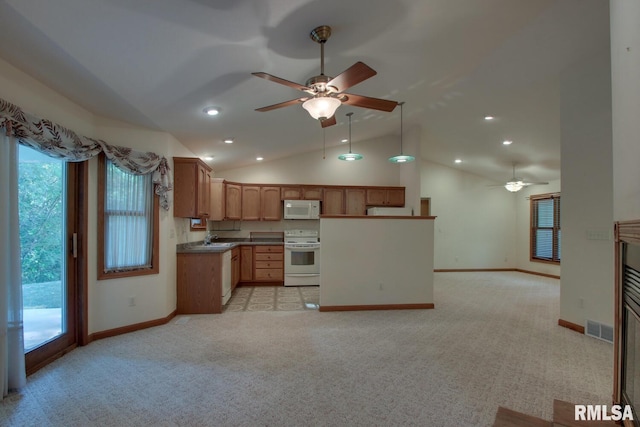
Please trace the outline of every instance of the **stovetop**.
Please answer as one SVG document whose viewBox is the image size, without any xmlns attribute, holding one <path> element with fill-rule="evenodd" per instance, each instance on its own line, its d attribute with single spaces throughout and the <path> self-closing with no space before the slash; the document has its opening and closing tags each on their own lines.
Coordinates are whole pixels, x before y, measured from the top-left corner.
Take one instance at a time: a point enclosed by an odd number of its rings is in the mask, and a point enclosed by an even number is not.
<svg viewBox="0 0 640 427">
<path fill-rule="evenodd" d="M 318 234 L 319 234 L 317 230 L 311 230 L 298 229 L 294 230 L 284 230 L 284 236 L 285 243 L 318 243 Z"/>
</svg>

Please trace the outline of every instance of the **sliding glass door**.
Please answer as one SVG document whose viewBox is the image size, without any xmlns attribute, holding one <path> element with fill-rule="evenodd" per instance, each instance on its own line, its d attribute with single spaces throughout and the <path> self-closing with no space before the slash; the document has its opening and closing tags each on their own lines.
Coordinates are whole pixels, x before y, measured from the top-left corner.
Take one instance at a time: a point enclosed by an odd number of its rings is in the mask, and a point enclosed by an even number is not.
<svg viewBox="0 0 640 427">
<path fill-rule="evenodd" d="M 59 354 L 77 343 L 78 333 L 76 317 L 78 310 L 76 278 L 77 230 L 78 219 L 77 198 L 77 165 L 52 158 L 30 148 L 21 145 L 19 149 L 19 217 L 22 272 L 24 334 L 27 373 L 33 372 Z"/>
</svg>

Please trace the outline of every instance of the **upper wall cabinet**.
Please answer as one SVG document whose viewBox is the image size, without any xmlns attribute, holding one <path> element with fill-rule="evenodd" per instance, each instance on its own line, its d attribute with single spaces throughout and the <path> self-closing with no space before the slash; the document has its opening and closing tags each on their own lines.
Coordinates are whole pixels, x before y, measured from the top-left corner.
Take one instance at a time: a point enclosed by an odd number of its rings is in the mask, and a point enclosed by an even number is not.
<svg viewBox="0 0 640 427">
<path fill-rule="evenodd" d="M 322 214 L 329 215 L 336 215 L 345 214 L 344 188 L 330 188 L 328 187 L 324 189 L 324 195 L 322 206 Z"/>
<path fill-rule="evenodd" d="M 260 220 L 261 213 L 260 210 L 261 206 L 260 201 L 260 187 L 256 186 L 242 185 L 242 220 L 249 221 L 255 221 Z"/>
<path fill-rule="evenodd" d="M 256 221 L 260 220 L 271 221 L 280 221 L 282 217 L 281 187 L 273 186 L 247 185 L 242 185 L 242 220 L 249 221 Z"/>
<path fill-rule="evenodd" d="M 381 206 L 404 207 L 405 201 L 405 188 L 368 188 L 366 195 L 366 204 L 369 206 Z"/>
<path fill-rule="evenodd" d="M 216 221 L 220 221 L 226 219 L 226 185 L 223 179 L 217 178 L 212 178 L 210 186 L 210 215 L 208 219 Z"/>
<path fill-rule="evenodd" d="M 318 200 L 322 201 L 323 199 L 323 189 L 324 188 L 320 187 L 302 186 L 302 191 L 303 193 L 302 198 L 306 200 Z"/>
<path fill-rule="evenodd" d="M 366 188 L 347 188 L 345 191 L 345 213 L 348 215 L 366 215 Z"/>
<path fill-rule="evenodd" d="M 298 200 L 302 199 L 307 200 L 323 200 L 323 187 L 314 186 L 296 185 L 289 186 L 281 186 L 281 200 Z"/>
<path fill-rule="evenodd" d="M 211 168 L 199 159 L 195 158 L 190 158 L 174 157 L 174 184 L 174 201 L 173 205 L 174 217 L 195 218 L 208 218 L 210 215 L 210 194 Z"/>
<path fill-rule="evenodd" d="M 260 194 L 261 206 L 261 219 L 267 221 L 280 221 L 282 218 L 282 203 L 280 199 L 281 191 L 280 187 L 264 186 L 260 188 L 261 196 Z"/>
<path fill-rule="evenodd" d="M 302 199 L 302 186 L 281 186 L 281 200 L 297 200 Z"/>
<path fill-rule="evenodd" d="M 225 218 L 229 220 L 238 220 L 242 219 L 242 185 L 238 184 L 233 184 L 229 183 L 225 185 L 226 195 L 226 214 Z"/>
</svg>

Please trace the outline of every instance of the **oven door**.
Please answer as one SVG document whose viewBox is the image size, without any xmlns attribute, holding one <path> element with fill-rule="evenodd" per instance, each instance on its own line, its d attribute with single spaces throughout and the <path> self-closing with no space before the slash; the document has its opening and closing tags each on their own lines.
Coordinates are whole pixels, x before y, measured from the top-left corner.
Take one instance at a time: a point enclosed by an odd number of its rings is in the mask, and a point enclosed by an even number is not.
<svg viewBox="0 0 640 427">
<path fill-rule="evenodd" d="M 285 254 L 284 271 L 285 275 L 298 274 L 319 275 L 320 271 L 319 257 L 320 251 L 320 243 L 303 243 L 297 244 L 285 244 Z"/>
</svg>

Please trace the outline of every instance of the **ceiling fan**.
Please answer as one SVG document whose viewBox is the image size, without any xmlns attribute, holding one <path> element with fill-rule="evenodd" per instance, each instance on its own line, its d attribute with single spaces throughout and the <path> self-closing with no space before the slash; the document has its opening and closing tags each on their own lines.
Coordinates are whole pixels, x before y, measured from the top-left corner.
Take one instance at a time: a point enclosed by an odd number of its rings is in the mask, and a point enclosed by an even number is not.
<svg viewBox="0 0 640 427">
<path fill-rule="evenodd" d="M 511 179 L 504 184 L 498 185 L 491 185 L 494 186 L 504 186 L 508 191 L 512 192 L 516 192 L 527 186 L 536 185 L 547 185 L 549 182 L 529 182 L 525 181 L 521 178 L 515 177 L 515 163 L 513 166 L 513 174 Z"/>
<path fill-rule="evenodd" d="M 302 91 L 310 95 L 256 109 L 258 111 L 264 112 L 301 103 L 312 117 L 320 121 L 323 128 L 337 124 L 334 114 L 337 108 L 343 103 L 348 105 L 388 112 L 392 111 L 399 104 L 394 101 L 346 93 L 343 91 L 377 74 L 377 72 L 362 62 L 357 62 L 353 65 L 335 77 L 324 75 L 324 45 L 332 33 L 329 26 L 324 25 L 311 30 L 310 38 L 321 45 L 321 70 L 319 75 L 309 78 L 304 85 L 293 82 L 262 72 L 256 72 L 252 75 Z"/>
</svg>

